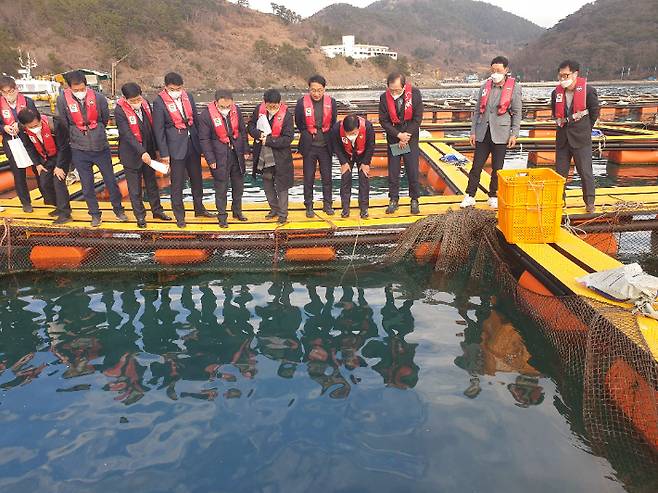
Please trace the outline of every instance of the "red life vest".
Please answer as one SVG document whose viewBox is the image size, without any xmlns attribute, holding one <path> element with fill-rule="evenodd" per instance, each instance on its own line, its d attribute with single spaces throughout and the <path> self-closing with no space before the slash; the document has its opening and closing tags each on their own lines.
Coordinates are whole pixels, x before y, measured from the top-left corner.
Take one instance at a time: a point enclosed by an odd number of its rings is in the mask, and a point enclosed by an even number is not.
<svg viewBox="0 0 658 493">
<path fill-rule="evenodd" d="M 41 134 L 42 142 L 36 134 L 26 127 L 25 128 L 25 132 L 39 154 L 46 160 L 53 157 L 57 154 L 57 148 L 47 117 L 41 115 L 41 123 L 42 127 Z"/>
<path fill-rule="evenodd" d="M 0 96 L 0 112 L 5 125 L 11 125 L 16 122 L 11 107 L 8 102 L 4 96 Z M 16 113 L 27 107 L 27 102 L 25 96 L 20 93 L 18 93 L 16 101 Z"/>
<path fill-rule="evenodd" d="M 313 136 L 317 133 L 316 122 L 313 102 L 309 94 L 306 94 L 303 99 L 304 111 L 307 129 Z M 323 133 L 327 133 L 331 129 L 332 113 L 332 101 L 330 96 L 324 94 L 323 105 L 323 112 L 322 129 Z"/>
<path fill-rule="evenodd" d="M 584 116 L 582 112 L 587 110 L 586 92 L 587 84 L 587 80 L 584 78 L 578 77 L 576 81 L 576 87 L 574 91 L 572 106 L 572 115 L 580 114 Z M 566 91 L 559 83 L 556 88 L 555 111 L 555 116 L 558 126 L 562 127 L 566 122 L 567 113 L 566 106 Z"/>
<path fill-rule="evenodd" d="M 407 83 L 404 88 L 403 96 L 404 100 L 404 121 L 408 121 L 412 120 L 413 116 L 412 91 L 412 87 L 410 83 Z M 394 99 L 389 89 L 386 90 L 386 98 L 388 111 L 391 122 L 395 125 L 399 125 L 401 121 L 397 114 L 397 111 Z"/>
<path fill-rule="evenodd" d="M 287 111 L 287 107 L 285 104 L 281 104 L 278 112 L 274 117 L 274 121 L 272 127 L 272 136 L 276 138 L 280 136 L 285 116 Z M 266 103 L 261 103 L 259 107 L 259 115 L 265 115 L 269 118 L 265 104 Z"/>
<path fill-rule="evenodd" d="M 228 144 L 230 141 L 227 131 L 226 125 L 224 123 L 224 119 L 217 108 L 216 103 L 212 102 L 207 105 L 217 138 L 224 144 Z M 239 134 L 239 124 L 237 108 L 235 104 L 233 104 L 230 109 L 229 115 L 234 139 L 237 139 Z"/>
<path fill-rule="evenodd" d="M 193 111 L 189 97 L 186 91 L 182 91 L 181 98 L 183 109 L 187 117 L 187 125 L 183 118 L 183 117 L 179 110 L 177 105 L 167 91 L 163 90 L 159 94 L 163 100 L 173 122 L 175 127 L 180 130 L 185 130 L 189 127 L 193 126 L 194 122 L 194 116 Z"/>
<path fill-rule="evenodd" d="M 503 85 L 497 112 L 499 116 L 505 114 L 508 110 L 511 104 L 515 83 L 515 79 L 511 77 L 508 77 Z M 485 112 L 488 101 L 493 85 L 493 80 L 488 79 L 484 89 L 483 89 L 480 100 L 480 113 L 482 114 Z"/>
<path fill-rule="evenodd" d="M 96 103 L 96 97 L 95 92 L 88 87 L 87 90 L 84 102 L 87 116 L 87 121 L 85 122 L 79 107 L 79 103 L 75 98 L 71 89 L 66 89 L 64 92 L 64 96 L 72 119 L 78 129 L 83 132 L 97 128 L 99 115 Z"/>
<path fill-rule="evenodd" d="M 365 153 L 366 145 L 366 122 L 364 118 L 358 116 L 359 125 L 358 134 L 355 142 L 356 146 L 356 155 L 362 155 Z M 353 157 L 354 147 L 352 144 L 345 131 L 343 123 L 341 121 L 340 128 L 340 135 L 343 146 L 345 150 L 350 157 Z"/>
<path fill-rule="evenodd" d="M 143 139 L 138 121 L 138 117 L 135 111 L 130 104 L 125 98 L 121 98 L 116 102 L 123 110 L 126 115 L 131 131 L 141 145 L 143 143 Z M 142 112 L 146 115 L 152 126 L 153 122 L 150 108 L 147 102 L 143 98 L 141 105 Z"/>
</svg>

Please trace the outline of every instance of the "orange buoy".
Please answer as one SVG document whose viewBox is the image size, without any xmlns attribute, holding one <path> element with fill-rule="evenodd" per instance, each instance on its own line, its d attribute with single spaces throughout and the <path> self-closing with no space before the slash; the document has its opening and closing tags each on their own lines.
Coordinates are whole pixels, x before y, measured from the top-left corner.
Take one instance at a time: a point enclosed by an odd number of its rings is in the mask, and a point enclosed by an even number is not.
<svg viewBox="0 0 658 493">
<path fill-rule="evenodd" d="M 430 169 L 427 174 L 428 182 L 429 186 L 433 189 L 438 193 L 442 192 L 445 189 L 446 185 L 445 183 L 434 169 Z"/>
<path fill-rule="evenodd" d="M 371 162 L 371 167 L 378 168 L 387 168 L 388 166 L 388 157 L 386 156 L 373 156 Z"/>
<path fill-rule="evenodd" d="M 426 158 L 421 157 L 419 160 L 419 172 L 424 175 L 428 173 L 430 166 L 429 168 L 429 163 Z"/>
<path fill-rule="evenodd" d="M 610 122 L 615 120 L 615 115 L 616 111 L 615 108 L 607 107 L 603 107 L 600 111 L 599 119 L 602 121 L 606 121 Z"/>
<path fill-rule="evenodd" d="M 14 179 L 11 170 L 8 169 L 0 172 L 0 192 L 3 192 L 11 190 L 15 188 Z"/>
<path fill-rule="evenodd" d="M 545 151 L 534 151 L 529 153 L 528 158 L 528 162 L 532 164 L 539 165 L 554 165 L 556 160 L 555 152 Z"/>
<path fill-rule="evenodd" d="M 618 164 L 658 164 L 658 149 L 649 149 L 645 150 L 613 150 L 609 151 L 608 160 L 611 162 Z"/>
<path fill-rule="evenodd" d="M 564 333 L 575 333 L 584 334 L 588 332 L 588 327 L 575 315 L 548 289 L 528 271 L 524 271 L 518 280 L 518 286 L 524 289 L 516 290 L 519 297 L 528 304 L 531 309 L 534 310 L 538 317 L 544 321 L 548 327 L 557 332 Z"/>
<path fill-rule="evenodd" d="M 538 120 L 542 120 L 551 119 L 552 117 L 552 111 L 549 109 L 539 109 L 535 111 L 535 119 Z"/>
<path fill-rule="evenodd" d="M 585 236 L 580 238 L 587 243 L 612 257 L 616 256 L 618 252 L 618 244 L 617 239 L 614 233 L 607 232 L 605 233 L 589 233 Z"/>
<path fill-rule="evenodd" d="M 627 107 L 620 107 L 615 109 L 615 118 L 618 119 L 627 119 L 630 115 L 630 109 Z"/>
<path fill-rule="evenodd" d="M 210 253 L 206 250 L 200 249 L 156 249 L 154 256 L 156 261 L 161 264 L 166 265 L 180 265 L 204 262 L 208 259 Z"/>
<path fill-rule="evenodd" d="M 33 247 L 30 253 L 30 260 L 33 266 L 37 269 L 46 270 L 59 269 L 78 268 L 89 255 L 91 248 L 87 248 L 71 246 L 45 246 L 39 245 Z"/>
<path fill-rule="evenodd" d="M 529 137 L 532 138 L 555 138 L 556 136 L 556 130 L 554 129 L 533 129 L 529 131 Z"/>
<path fill-rule="evenodd" d="M 127 179 L 122 179 L 117 181 L 117 185 L 119 189 L 122 198 L 125 198 L 129 196 L 128 189 Z M 102 201 L 106 201 L 110 200 L 109 191 L 106 187 L 97 194 L 98 199 Z"/>
<path fill-rule="evenodd" d="M 653 119 L 658 112 L 658 107 L 656 106 L 650 106 L 648 107 L 642 107 L 640 111 L 640 120 L 643 121 Z"/>
<path fill-rule="evenodd" d="M 658 400 L 658 392 L 623 359 L 618 358 L 609 369 L 605 378 L 605 383 L 611 398 L 649 445 L 658 451 L 658 412 L 655 404 Z"/>
<path fill-rule="evenodd" d="M 431 130 L 430 133 L 433 139 L 441 139 L 445 137 L 445 132 L 442 130 Z"/>
<path fill-rule="evenodd" d="M 295 262 L 326 262 L 334 260 L 336 257 L 336 250 L 332 247 L 310 247 L 306 248 L 288 248 L 284 256 L 286 261 Z"/>
<path fill-rule="evenodd" d="M 440 122 L 448 122 L 452 121 L 453 114 L 452 111 L 439 111 L 435 113 L 435 121 Z"/>
<path fill-rule="evenodd" d="M 416 260 L 418 264 L 427 263 L 431 261 L 435 262 L 439 256 L 441 244 L 440 242 L 421 242 L 414 250 L 414 255 Z"/>
</svg>

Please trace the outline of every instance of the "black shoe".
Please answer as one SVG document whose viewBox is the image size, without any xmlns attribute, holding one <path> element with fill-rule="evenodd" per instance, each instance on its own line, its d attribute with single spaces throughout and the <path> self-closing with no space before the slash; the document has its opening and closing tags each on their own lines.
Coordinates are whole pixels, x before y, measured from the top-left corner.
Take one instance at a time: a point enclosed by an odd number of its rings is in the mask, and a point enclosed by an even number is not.
<svg viewBox="0 0 658 493">
<path fill-rule="evenodd" d="M 415 215 L 420 213 L 419 204 L 418 200 L 416 199 L 412 199 L 411 201 L 411 205 L 410 210 L 412 212 L 410 213 Z"/>
<path fill-rule="evenodd" d="M 143 219 L 137 219 L 137 227 L 141 229 L 147 228 L 146 227 L 147 225 L 145 219 L 141 218 Z"/>
<path fill-rule="evenodd" d="M 33 208 L 31 204 L 27 203 L 22 205 L 23 212 L 27 213 L 31 213 L 33 212 Z"/>
<path fill-rule="evenodd" d="M 176 219 L 176 223 L 178 228 L 184 228 L 186 227 L 186 223 L 184 219 Z"/>
<path fill-rule="evenodd" d="M 158 219 L 164 221 L 170 221 L 173 219 L 165 213 L 163 212 L 156 212 L 158 213 L 153 213 L 153 217 L 154 219 Z"/>
<path fill-rule="evenodd" d="M 218 221 L 220 229 L 221 228 L 228 228 L 228 225 L 227 218 L 220 218 Z"/>
<path fill-rule="evenodd" d="M 52 211 L 48 213 L 48 216 L 53 217 L 59 216 L 59 213 L 56 208 L 55 210 Z"/>
<path fill-rule="evenodd" d="M 234 212 L 232 215 L 232 217 L 239 220 L 244 222 L 248 221 L 248 217 L 244 216 L 242 212 Z"/>
<path fill-rule="evenodd" d="M 53 222 L 53 224 L 64 224 L 72 221 L 72 218 L 73 217 L 64 215 L 65 216 L 60 216 L 56 218 Z"/>
<path fill-rule="evenodd" d="M 314 216 L 313 206 L 312 205 L 306 207 L 306 217 L 309 218 L 313 218 Z"/>
<path fill-rule="evenodd" d="M 128 217 L 126 216 L 125 212 L 121 211 L 121 212 L 115 213 L 115 215 L 120 222 L 126 222 L 128 221 Z"/>
<path fill-rule="evenodd" d="M 99 227 L 101 224 L 101 216 L 92 216 L 91 223 L 91 227 Z"/>
<path fill-rule="evenodd" d="M 279 215 L 276 212 L 272 211 L 271 211 L 264 217 L 267 219 L 272 219 L 277 217 Z"/>
<path fill-rule="evenodd" d="M 287 218 L 285 217 L 281 217 L 281 215 L 278 219 L 278 223 L 281 224 L 285 224 L 287 222 Z"/>
<path fill-rule="evenodd" d="M 586 212 L 589 214 L 593 214 L 596 212 L 596 208 L 594 204 L 587 204 L 586 207 Z"/>
<path fill-rule="evenodd" d="M 196 211 L 195 213 L 195 217 L 199 217 L 216 218 L 217 216 L 207 210 L 203 210 L 203 211 L 197 213 Z"/>
<path fill-rule="evenodd" d="M 344 218 L 345 218 L 349 217 L 350 213 L 350 209 L 346 209 L 344 208 L 341 213 L 341 217 Z"/>
<path fill-rule="evenodd" d="M 386 214 L 393 214 L 399 207 L 398 200 L 390 200 L 389 204 L 386 210 Z"/>
<path fill-rule="evenodd" d="M 323 207 L 323 212 L 324 212 L 328 215 L 334 215 L 335 213 L 335 212 L 331 204 L 325 204 Z"/>
<path fill-rule="evenodd" d="M 361 210 L 360 215 L 361 218 L 363 219 L 367 219 L 369 217 L 369 213 L 367 209 L 363 210 Z"/>
</svg>

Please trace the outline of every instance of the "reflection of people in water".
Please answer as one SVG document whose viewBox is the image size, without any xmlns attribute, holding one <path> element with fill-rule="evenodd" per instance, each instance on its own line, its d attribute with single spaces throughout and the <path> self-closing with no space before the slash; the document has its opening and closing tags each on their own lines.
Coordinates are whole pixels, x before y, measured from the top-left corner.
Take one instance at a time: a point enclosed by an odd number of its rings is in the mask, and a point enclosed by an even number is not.
<svg viewBox="0 0 658 493">
<path fill-rule="evenodd" d="M 258 342 L 257 346 L 260 353 L 271 359 L 280 361 L 279 374 L 287 378 L 292 377 L 297 365 L 301 360 L 302 354 L 301 343 L 296 335 L 302 320 L 301 310 L 297 307 L 291 305 L 290 296 L 293 290 L 292 283 L 288 281 L 274 282 L 267 292 L 275 297 L 264 307 L 256 306 L 255 313 L 262 318 L 257 336 Z"/>
<path fill-rule="evenodd" d="M 125 353 L 114 366 L 106 369 L 103 373 L 109 377 L 114 378 L 114 381 L 109 383 L 102 388 L 106 390 L 120 393 L 115 399 L 127 405 L 133 404 L 143 397 L 147 389 L 142 386 L 141 381 L 146 368 L 138 363 L 134 354 L 129 353 Z"/>
<path fill-rule="evenodd" d="M 372 367 L 376 371 L 383 377 L 385 385 L 401 389 L 412 388 L 417 384 L 419 367 L 413 362 L 417 345 L 406 342 L 403 338 L 414 330 L 414 319 L 411 313 L 411 308 L 414 300 L 405 300 L 399 309 L 396 305 L 391 284 L 385 288 L 386 302 L 381 311 L 382 317 L 382 325 L 387 335 L 383 340 L 374 339 L 367 342 L 362 352 L 363 356 L 370 358 L 380 358 L 379 362 Z"/>
<path fill-rule="evenodd" d="M 335 328 L 341 332 L 337 339 L 337 345 L 340 351 L 340 362 L 349 370 L 367 366 L 366 362 L 358 353 L 367 340 L 378 335 L 377 327 L 373 319 L 373 311 L 365 299 L 365 294 L 363 288 L 357 288 L 358 295 L 356 304 L 353 299 L 355 293 L 351 287 L 343 287 L 343 296 L 338 304 L 342 306 L 342 311 L 336 320 Z"/>
<path fill-rule="evenodd" d="M 533 405 L 538 405 L 542 403 L 544 399 L 544 394 L 543 389 L 539 384 L 538 378 L 521 375 L 517 376 L 514 384 L 508 384 L 507 388 L 517 402 L 517 406 L 525 408 L 529 407 Z"/>
</svg>

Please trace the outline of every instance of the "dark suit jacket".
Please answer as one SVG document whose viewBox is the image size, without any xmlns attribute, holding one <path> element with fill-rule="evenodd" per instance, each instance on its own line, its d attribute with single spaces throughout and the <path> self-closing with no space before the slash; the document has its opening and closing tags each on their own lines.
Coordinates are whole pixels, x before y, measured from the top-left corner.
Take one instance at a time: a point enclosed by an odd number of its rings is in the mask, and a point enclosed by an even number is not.
<svg viewBox="0 0 658 493">
<path fill-rule="evenodd" d="M 294 124 L 292 114 L 288 111 L 284 117 L 281 134 L 276 138 L 271 135 L 266 137 L 265 146 L 271 147 L 275 163 L 275 183 L 278 188 L 287 189 L 293 186 L 294 180 L 294 172 L 291 145 L 294 138 Z M 247 128 L 250 135 L 255 139 L 260 138 L 261 132 L 256 128 L 259 115 L 258 104 L 253 112 Z M 255 141 L 253 148 L 253 161 L 254 171 L 259 159 L 262 146 L 261 142 Z"/>
<path fill-rule="evenodd" d="M 199 133 L 199 137 L 202 150 L 208 164 L 217 163 L 217 167 L 224 179 L 228 178 L 226 171 L 229 152 L 234 152 L 228 145 L 223 143 L 218 139 L 209 111 L 206 107 L 200 114 L 198 127 Z M 247 149 L 247 145 L 246 128 L 240 108 L 236 105 L 237 109 L 239 126 L 239 134 L 237 139 L 234 139 L 232 133 L 229 137 L 230 141 L 233 146 L 236 153 L 242 175 L 246 170 L 244 155 Z"/>
<path fill-rule="evenodd" d="M 57 148 L 57 155 L 46 160 L 38 153 L 34 145 L 25 132 L 21 132 L 21 138 L 31 159 L 34 164 L 41 164 L 48 169 L 51 170 L 57 167 L 62 169 L 68 172 L 71 161 L 71 149 L 69 143 L 68 126 L 65 121 L 60 117 L 56 117 L 48 118 L 51 129 Z"/>
<path fill-rule="evenodd" d="M 104 95 L 94 90 L 96 98 L 96 103 L 98 114 L 98 126 L 86 132 L 81 131 L 74 123 L 63 92 L 57 97 L 57 114 L 68 124 L 68 131 L 69 141 L 71 148 L 83 151 L 95 152 L 102 151 L 109 149 L 109 145 L 107 137 L 106 130 L 110 116 L 108 102 Z M 86 109 L 85 105 L 81 105 L 80 110 L 86 121 Z"/>
<path fill-rule="evenodd" d="M 4 152 L 8 158 L 11 158 L 11 153 L 10 149 L 8 145 L 3 145 L 12 137 L 4 131 L 4 120 L 0 117 L 0 133 L 2 137 L 3 147 Z M 38 111 L 33 100 L 25 95 L 26 102 L 26 106 L 34 111 Z M 12 110 L 12 113 L 14 114 L 14 118 L 18 123 L 17 113 L 16 111 Z M 23 138 L 23 132 L 19 132 L 19 137 Z M 21 127 L 19 122 L 19 129 Z"/>
<path fill-rule="evenodd" d="M 300 137 L 298 147 L 299 152 L 303 155 L 309 151 L 313 141 L 313 135 L 308 130 L 306 122 L 303 99 L 303 97 L 297 101 L 295 108 L 295 123 L 300 133 Z M 325 141 L 331 151 L 330 142 L 330 132 L 337 120 L 337 105 L 336 101 L 333 97 L 331 98 L 332 110 L 331 129 L 324 134 L 326 140 Z M 317 122 L 321 121 L 323 115 L 315 115 Z"/>
<path fill-rule="evenodd" d="M 404 132 L 412 134 L 410 144 L 417 144 L 419 139 L 419 133 L 423 118 L 423 103 L 422 96 L 419 89 L 412 87 L 413 116 L 411 121 L 404 121 L 404 108 L 398 115 L 401 121 L 399 125 L 393 125 L 389 115 L 386 99 L 386 91 L 380 96 L 379 109 L 379 121 L 384 130 L 385 130 L 388 144 L 394 144 L 399 142 L 397 135 Z"/>
<path fill-rule="evenodd" d="M 156 159 L 157 146 L 155 140 L 153 128 L 146 114 L 143 114 L 143 120 L 138 122 L 141 130 L 142 140 L 141 144 L 131 131 L 127 116 L 121 106 L 117 105 L 115 109 L 115 119 L 119 134 L 119 145 L 118 150 L 120 161 L 125 168 L 140 169 L 144 164 L 141 157 L 145 152 L 149 154 L 151 158 Z"/>
<path fill-rule="evenodd" d="M 592 145 L 592 141 L 591 132 L 600 113 L 600 108 L 597 91 L 592 85 L 587 84 L 586 95 L 586 103 L 589 114 L 577 122 L 571 121 L 567 122 L 564 127 L 557 127 L 556 134 L 556 147 L 562 147 L 569 146 L 574 149 Z M 555 118 L 555 106 L 556 92 L 554 89 L 551 95 L 551 106 L 553 115 Z M 572 113 L 569 110 L 568 115 Z"/>
<path fill-rule="evenodd" d="M 366 146 L 365 151 L 362 155 L 353 154 L 351 158 L 344 148 L 340 134 L 340 127 L 343 122 L 336 122 L 331 131 L 331 142 L 332 148 L 341 165 L 347 164 L 360 166 L 362 164 L 370 165 L 375 149 L 375 132 L 372 123 L 366 119 Z"/>
<path fill-rule="evenodd" d="M 153 125 L 157 147 L 160 153 L 161 157 L 170 157 L 171 159 L 182 160 L 186 157 L 189 143 L 191 143 L 193 151 L 200 155 L 202 151 L 198 135 L 198 111 L 194 100 L 192 94 L 187 92 L 192 107 L 194 123 L 188 129 L 190 133 L 189 139 L 185 130 L 180 130 L 175 127 L 170 115 L 162 98 L 158 94 L 153 103 Z"/>
</svg>

